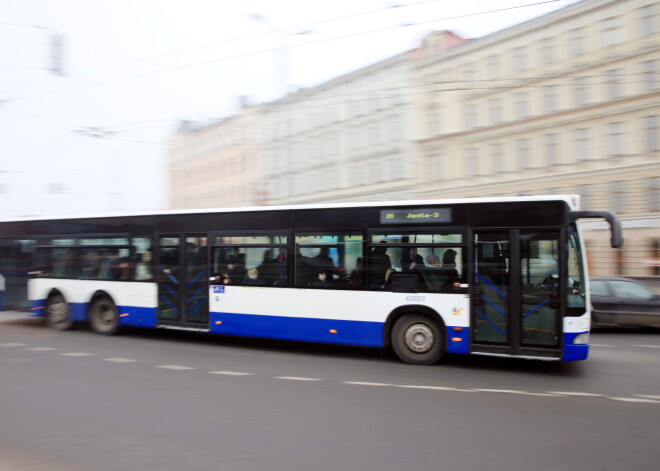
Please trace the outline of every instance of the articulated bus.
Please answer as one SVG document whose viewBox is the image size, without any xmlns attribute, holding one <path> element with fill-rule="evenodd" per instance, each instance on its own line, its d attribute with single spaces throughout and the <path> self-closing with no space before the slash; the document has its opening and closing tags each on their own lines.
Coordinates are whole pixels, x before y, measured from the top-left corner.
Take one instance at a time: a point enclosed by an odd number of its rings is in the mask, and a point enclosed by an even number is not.
<svg viewBox="0 0 660 471">
<path fill-rule="evenodd" d="M 189 211 L 165 211 L 151 214 L 9 221 L 0 223 L 2 267 L 28 266 L 29 277 L 23 282 L 2 269 L 7 292 L 2 294 L 5 303 L 26 292 L 26 306 L 54 329 L 67 330 L 77 323 L 87 323 L 97 334 L 114 335 L 124 326 L 190 330 L 215 334 L 392 349 L 404 363 L 431 365 L 447 354 L 476 354 L 570 361 L 587 359 L 591 309 L 585 255 L 577 220 L 599 218 L 609 221 L 613 247 L 622 246 L 621 224 L 615 215 L 606 211 L 579 211 L 579 196 L 540 196 L 228 209 Z"/>
</svg>

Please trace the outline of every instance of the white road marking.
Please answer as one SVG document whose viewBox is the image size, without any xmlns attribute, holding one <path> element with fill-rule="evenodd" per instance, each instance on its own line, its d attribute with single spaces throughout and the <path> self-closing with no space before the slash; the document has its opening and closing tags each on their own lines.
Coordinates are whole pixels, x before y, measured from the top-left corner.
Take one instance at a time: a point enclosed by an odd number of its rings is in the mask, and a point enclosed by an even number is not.
<svg viewBox="0 0 660 471">
<path fill-rule="evenodd" d="M 209 374 L 223 375 L 236 376 L 244 376 L 255 375 L 252 373 L 244 372 L 230 371 L 210 371 Z"/>
<path fill-rule="evenodd" d="M 387 387 L 391 387 L 394 385 L 385 383 L 365 382 L 344 381 L 340 383 L 342 384 L 357 385 L 368 386 Z"/>
<path fill-rule="evenodd" d="M 528 395 L 548 397 L 559 397 L 558 395 L 551 393 L 536 393 L 518 390 L 491 389 L 474 389 L 474 391 L 481 392 L 500 393 L 513 394 Z"/>
<path fill-rule="evenodd" d="M 320 381 L 322 380 L 318 378 L 302 377 L 274 377 L 274 379 L 288 380 L 297 381 Z"/>
<path fill-rule="evenodd" d="M 657 401 L 649 399 L 640 398 L 620 397 L 607 397 L 607 399 L 608 399 L 625 402 L 642 403 L 655 403 L 660 404 L 660 401 Z"/>
<path fill-rule="evenodd" d="M 603 395 L 601 394 L 590 393 L 580 392 L 555 391 L 554 391 L 547 391 L 547 393 L 554 395 L 572 396 L 589 397 L 603 397 Z"/>
<path fill-rule="evenodd" d="M 197 369 L 196 367 L 192 367 L 177 365 L 158 365 L 157 368 L 160 368 L 174 370 L 190 370 Z"/>
<path fill-rule="evenodd" d="M 443 391 L 466 392 L 478 392 L 474 389 L 463 389 L 450 387 L 434 386 L 412 385 L 396 385 L 394 386 L 399 388 L 416 389 L 430 390 Z"/>
<path fill-rule="evenodd" d="M 620 397 L 606 396 L 602 394 L 572 391 L 548 391 L 544 393 L 536 393 L 519 390 L 480 388 L 463 389 L 459 388 L 440 386 L 412 385 L 400 385 L 374 382 L 352 381 L 344 381 L 340 384 L 382 387 L 390 387 L 439 391 L 498 393 L 553 397 L 560 397 L 564 396 L 603 398 L 622 402 L 660 404 L 660 395 L 635 394 L 631 397 Z M 232 371 L 208 371 L 209 374 L 236 376 L 251 376 L 255 373 Z M 320 378 L 284 376 L 273 378 L 294 381 L 324 381 Z M 194 370 L 198 368 L 179 365 L 158 365 L 157 368 L 176 370 Z M 126 363 L 139 362 L 134 359 L 117 357 L 101 359 L 105 361 L 119 363 Z M 58 354 L 62 356 L 77 357 L 95 356 L 97 354 L 82 352 L 69 352 Z M 58 348 L 48 347 L 30 347 L 25 350 L 40 352 L 58 350 Z M 27 344 L 18 342 L 0 343 L 0 347 L 26 347 Z M 650 348 L 660 348 L 660 345 L 644 345 L 640 344 L 633 347 Z M 591 346 L 606 347 L 615 347 L 611 345 L 593 344 Z"/>
</svg>

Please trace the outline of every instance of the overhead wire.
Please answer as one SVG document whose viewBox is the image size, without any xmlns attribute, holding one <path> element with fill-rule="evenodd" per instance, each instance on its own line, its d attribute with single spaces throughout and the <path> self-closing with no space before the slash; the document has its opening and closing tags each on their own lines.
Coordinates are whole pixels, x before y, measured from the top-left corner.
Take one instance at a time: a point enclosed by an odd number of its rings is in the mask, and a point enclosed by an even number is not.
<svg viewBox="0 0 660 471">
<path fill-rule="evenodd" d="M 111 78 L 101 79 L 84 84 L 80 84 L 67 87 L 63 87 L 10 98 L 5 97 L 3 101 L 18 101 L 30 99 L 37 97 L 53 95 L 101 85 L 109 82 L 113 83 L 194 68 L 210 64 L 241 59 L 272 52 L 271 48 L 246 52 L 173 66 Z M 515 6 L 476 12 L 453 16 L 432 19 L 401 25 L 390 26 L 320 39 L 303 42 L 290 46 L 292 48 L 298 48 L 374 34 L 404 28 L 477 16 L 502 12 L 554 3 L 561 0 L 543 0 Z M 411 6 L 438 0 L 426 0 L 406 6 Z M 233 39 L 228 41 L 234 42 L 242 39 Z M 306 26 L 311 26 L 316 23 L 310 23 Z M 261 37 L 266 34 L 260 34 L 256 37 Z M 293 28 L 285 28 L 288 30 Z"/>
</svg>

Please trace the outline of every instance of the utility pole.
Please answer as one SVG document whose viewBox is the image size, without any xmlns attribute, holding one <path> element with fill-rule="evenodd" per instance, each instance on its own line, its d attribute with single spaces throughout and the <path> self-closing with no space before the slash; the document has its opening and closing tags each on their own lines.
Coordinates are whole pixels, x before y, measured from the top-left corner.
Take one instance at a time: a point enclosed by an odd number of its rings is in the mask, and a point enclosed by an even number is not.
<svg viewBox="0 0 660 471">
<path fill-rule="evenodd" d="M 51 28 L 35 25 L 0 22 L 0 26 L 7 26 L 29 28 L 44 30 L 49 33 L 49 43 L 48 47 L 49 53 L 48 67 L 44 67 L 45 70 L 48 70 L 55 75 L 64 76 L 64 35 L 55 31 Z"/>
</svg>

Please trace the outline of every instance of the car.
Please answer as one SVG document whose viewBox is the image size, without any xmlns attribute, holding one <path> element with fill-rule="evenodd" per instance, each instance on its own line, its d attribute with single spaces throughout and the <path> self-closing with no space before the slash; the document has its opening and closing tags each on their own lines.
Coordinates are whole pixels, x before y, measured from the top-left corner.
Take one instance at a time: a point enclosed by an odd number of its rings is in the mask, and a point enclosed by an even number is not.
<svg viewBox="0 0 660 471">
<path fill-rule="evenodd" d="M 592 323 L 593 327 L 651 327 L 660 328 L 660 295 L 647 285 L 637 280 L 623 277 L 595 277 L 590 279 L 592 305 L 593 305 Z"/>
</svg>

